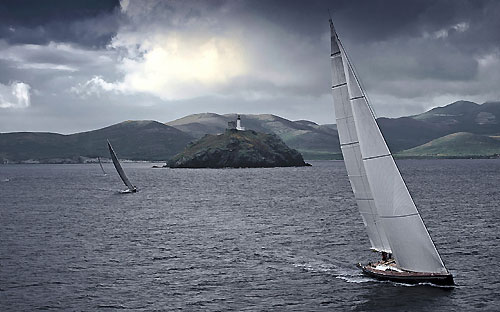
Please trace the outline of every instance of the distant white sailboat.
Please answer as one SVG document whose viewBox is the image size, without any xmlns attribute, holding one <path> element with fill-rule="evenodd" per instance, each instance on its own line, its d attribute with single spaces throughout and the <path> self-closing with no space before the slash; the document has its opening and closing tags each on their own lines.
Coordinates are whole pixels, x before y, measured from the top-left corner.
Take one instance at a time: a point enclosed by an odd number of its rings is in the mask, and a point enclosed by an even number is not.
<svg viewBox="0 0 500 312">
<path fill-rule="evenodd" d="M 104 175 L 108 175 L 107 174 L 104 169 L 101 162 L 99 155 L 98 158 L 98 162 L 102 171 Z"/>
<path fill-rule="evenodd" d="M 382 254 L 382 261 L 359 266 L 365 274 L 380 279 L 413 283 L 428 282 L 436 284 L 453 285 L 453 278 L 444 265 L 434 245 L 384 139 L 362 88 L 330 19 L 331 42 L 332 90 L 338 131 L 341 148 L 348 175 L 371 245 L 371 249 Z"/>
<path fill-rule="evenodd" d="M 132 193 L 137 191 L 137 188 L 133 185 L 131 183 L 125 173 L 109 141 L 110 140 L 107 140 L 108 148 L 114 165 L 120 177 L 124 183 L 128 188 L 129 189 L 121 191 L 121 193 Z"/>
</svg>

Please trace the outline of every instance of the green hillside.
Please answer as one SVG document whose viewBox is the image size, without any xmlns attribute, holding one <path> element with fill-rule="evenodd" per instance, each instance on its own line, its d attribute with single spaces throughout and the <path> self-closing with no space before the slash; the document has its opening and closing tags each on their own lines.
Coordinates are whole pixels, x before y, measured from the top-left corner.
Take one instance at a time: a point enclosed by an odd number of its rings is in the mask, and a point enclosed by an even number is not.
<svg viewBox="0 0 500 312">
<path fill-rule="evenodd" d="M 493 137 L 463 132 L 458 132 L 436 139 L 417 147 L 398 153 L 397 156 L 412 157 L 465 157 L 490 156 L 500 154 L 500 140 Z"/>
<path fill-rule="evenodd" d="M 436 107 L 419 115 L 411 116 L 415 119 L 422 120 L 440 120 L 447 119 L 452 120 L 453 117 L 455 119 L 466 116 L 476 111 L 481 106 L 478 104 L 473 102 L 467 101 L 458 101 L 442 107 Z"/>
<path fill-rule="evenodd" d="M 105 139 L 109 139 L 118 154 L 119 158 L 135 160 L 164 160 L 168 159 L 183 149 L 194 138 L 189 135 L 174 128 L 155 121 L 127 121 L 100 129 L 91 131 L 68 135 L 49 133 L 34 133 L 24 132 L 0 134 L 0 160 L 11 162 L 17 162 L 31 160 L 43 162 L 78 162 L 80 157 L 103 157 L 108 158 L 109 154 Z"/>
<path fill-rule="evenodd" d="M 394 153 L 418 146 L 443 136 L 449 134 L 448 129 L 425 121 L 413 119 L 408 117 L 392 118 L 385 118 L 381 117 L 377 121 L 387 143 L 389 148 Z"/>
<path fill-rule="evenodd" d="M 167 122 L 166 125 L 173 127 L 186 133 L 196 138 L 200 138 L 207 134 L 214 134 L 223 133 L 227 127 L 228 121 L 234 120 L 237 118 L 231 119 L 225 116 L 213 113 L 200 113 L 198 114 L 192 114 L 173 121 Z"/>
<path fill-rule="evenodd" d="M 443 107 L 437 107 L 421 114 L 412 116 L 413 119 L 423 121 L 436 127 L 442 128 L 448 134 L 459 132 L 466 132 L 491 135 L 500 133 L 500 102 L 487 102 L 481 105 L 467 101 L 458 101 Z"/>
</svg>

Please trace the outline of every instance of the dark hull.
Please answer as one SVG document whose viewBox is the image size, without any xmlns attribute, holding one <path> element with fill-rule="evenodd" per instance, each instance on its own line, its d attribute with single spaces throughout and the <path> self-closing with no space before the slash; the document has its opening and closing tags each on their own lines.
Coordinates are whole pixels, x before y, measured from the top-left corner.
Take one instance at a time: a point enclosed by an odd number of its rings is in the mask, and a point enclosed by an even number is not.
<svg viewBox="0 0 500 312">
<path fill-rule="evenodd" d="M 363 266 L 359 264 L 358 266 L 360 267 L 365 275 L 381 280 L 387 280 L 397 282 L 413 284 L 424 283 L 431 283 L 437 285 L 450 286 L 454 285 L 453 275 L 449 274 L 428 273 L 418 272 L 412 272 L 408 271 L 398 272 L 390 270 L 382 271 L 383 270 L 378 270 L 373 267 L 369 265 Z"/>
</svg>

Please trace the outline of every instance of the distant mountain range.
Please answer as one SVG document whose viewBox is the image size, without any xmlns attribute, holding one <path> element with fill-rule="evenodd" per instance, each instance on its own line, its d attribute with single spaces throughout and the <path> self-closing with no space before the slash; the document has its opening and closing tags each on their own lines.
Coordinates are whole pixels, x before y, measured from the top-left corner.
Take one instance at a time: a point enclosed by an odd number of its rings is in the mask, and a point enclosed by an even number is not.
<svg viewBox="0 0 500 312">
<path fill-rule="evenodd" d="M 0 134 L 0 161 L 7 162 L 21 162 L 30 161 L 48 163 L 71 163 L 80 162 L 87 158 L 94 158 L 98 157 L 109 158 L 109 153 L 106 143 L 106 139 L 110 140 L 119 158 L 134 160 L 142 160 L 163 161 L 171 157 L 180 151 L 195 138 L 177 129 L 155 121 L 127 121 L 97 130 L 68 135 L 64 135 L 52 133 L 22 132 Z"/>
<path fill-rule="evenodd" d="M 49 133 L 30 132 L 0 133 L 0 161 L 7 162 L 77 162 L 84 161 L 88 158 L 107 157 L 106 138 L 111 141 L 119 157 L 123 159 L 165 161 L 183 150 L 188 143 L 198 139 L 207 134 L 223 133 L 227 127 L 227 123 L 236 119 L 236 114 L 219 115 L 212 113 L 202 113 L 187 116 L 164 124 L 156 121 L 128 121 L 97 130 L 68 135 Z M 442 107 L 438 107 L 418 115 L 396 118 L 378 118 L 378 122 L 392 152 L 405 157 L 488 157 L 500 154 L 500 102 L 488 102 L 481 105 L 466 101 L 459 101 Z M 275 133 L 289 146 L 301 152 L 305 159 L 341 159 L 337 129 L 335 124 L 320 125 L 306 120 L 291 121 L 278 116 L 266 114 L 255 115 L 241 114 L 242 125 L 248 129 L 266 133 Z"/>
</svg>

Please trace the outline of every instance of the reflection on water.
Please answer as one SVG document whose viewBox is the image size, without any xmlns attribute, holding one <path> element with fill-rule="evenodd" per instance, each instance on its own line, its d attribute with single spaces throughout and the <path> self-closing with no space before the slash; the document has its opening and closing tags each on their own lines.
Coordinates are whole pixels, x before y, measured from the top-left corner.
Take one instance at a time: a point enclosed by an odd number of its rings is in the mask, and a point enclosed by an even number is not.
<svg viewBox="0 0 500 312">
<path fill-rule="evenodd" d="M 421 285 L 407 285 L 389 282 L 380 282 L 376 283 L 370 283 L 364 287 L 362 292 L 358 295 L 359 303 L 355 308 L 356 311 L 440 311 L 440 307 L 452 307 L 451 297 L 455 288 L 447 287 L 440 287 Z M 449 308 L 444 308 L 443 312 Z"/>
</svg>

